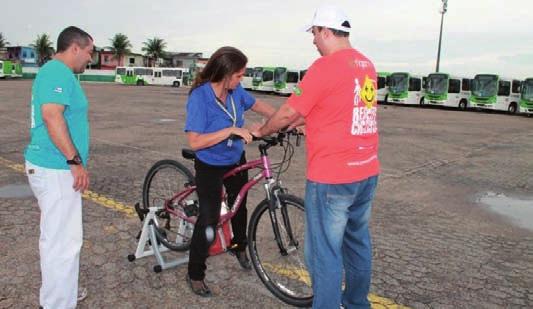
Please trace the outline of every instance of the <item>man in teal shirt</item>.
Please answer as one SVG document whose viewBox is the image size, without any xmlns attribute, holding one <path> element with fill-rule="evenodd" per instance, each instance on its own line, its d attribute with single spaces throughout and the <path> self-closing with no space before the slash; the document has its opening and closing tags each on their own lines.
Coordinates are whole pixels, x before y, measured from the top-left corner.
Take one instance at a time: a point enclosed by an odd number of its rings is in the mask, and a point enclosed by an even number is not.
<svg viewBox="0 0 533 309">
<path fill-rule="evenodd" d="M 79 258 L 83 240 L 82 217 L 82 194 L 89 186 L 89 176 L 86 169 L 89 151 L 88 101 L 75 75 L 84 71 L 86 66 L 92 60 L 93 40 L 89 34 L 79 28 L 71 26 L 63 30 L 58 37 L 56 54 L 53 59 L 40 68 L 32 87 L 31 112 L 31 140 L 25 151 L 26 171 L 30 185 L 38 202 L 41 213 L 39 246 L 42 283 L 40 290 L 40 304 L 42 308 L 75 308 L 78 300 L 86 296 L 86 292 L 83 288 L 79 299 L 78 291 Z"/>
</svg>

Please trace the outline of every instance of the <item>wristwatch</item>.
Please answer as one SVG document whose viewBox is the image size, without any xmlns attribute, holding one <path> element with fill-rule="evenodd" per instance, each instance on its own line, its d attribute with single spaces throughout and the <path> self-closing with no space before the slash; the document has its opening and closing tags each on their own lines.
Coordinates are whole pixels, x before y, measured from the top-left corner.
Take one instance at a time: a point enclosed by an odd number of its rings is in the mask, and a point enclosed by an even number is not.
<svg viewBox="0 0 533 309">
<path fill-rule="evenodd" d="M 82 164 L 82 160 L 80 156 L 78 155 L 80 154 L 76 154 L 72 159 L 66 161 L 67 164 L 70 165 L 80 165 Z"/>
</svg>

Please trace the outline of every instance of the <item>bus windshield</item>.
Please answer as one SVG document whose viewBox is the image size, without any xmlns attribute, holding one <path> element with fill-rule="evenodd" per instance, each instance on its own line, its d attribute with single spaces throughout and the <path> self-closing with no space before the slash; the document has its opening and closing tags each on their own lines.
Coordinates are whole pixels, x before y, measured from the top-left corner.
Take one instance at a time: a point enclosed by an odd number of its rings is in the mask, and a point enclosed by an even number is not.
<svg viewBox="0 0 533 309">
<path fill-rule="evenodd" d="M 254 81 L 255 80 L 261 81 L 263 77 L 262 75 L 263 71 L 263 69 L 261 68 L 254 68 L 253 77 Z"/>
<path fill-rule="evenodd" d="M 282 67 L 276 67 L 274 73 L 274 81 L 277 82 L 284 82 L 286 79 L 286 75 L 287 69 Z"/>
<path fill-rule="evenodd" d="M 120 68 L 116 68 L 116 75 L 125 75 L 126 69 L 123 67 L 118 67 Z"/>
<path fill-rule="evenodd" d="M 522 90 L 521 95 L 522 93 L 522 98 L 529 101 L 533 100 L 533 79 L 527 79 L 522 85 Z"/>
<path fill-rule="evenodd" d="M 287 83 L 298 83 L 299 79 L 299 75 L 298 72 L 288 72 L 287 75 Z"/>
<path fill-rule="evenodd" d="M 489 97 L 497 95 L 498 85 L 498 77 L 495 75 L 476 75 L 472 83 L 472 94 L 479 97 Z"/>
<path fill-rule="evenodd" d="M 378 76 L 378 89 L 382 89 L 385 88 L 387 80 L 387 77 L 382 76 Z"/>
<path fill-rule="evenodd" d="M 399 93 L 407 91 L 408 87 L 408 74 L 404 73 L 393 73 L 389 78 L 389 88 L 392 93 Z"/>
<path fill-rule="evenodd" d="M 246 67 L 244 76 L 249 77 L 253 77 L 254 69 L 250 68 L 247 68 Z"/>
<path fill-rule="evenodd" d="M 427 79 L 427 89 L 428 93 L 432 94 L 439 95 L 447 93 L 448 89 L 447 88 L 447 80 L 448 78 L 446 74 L 430 74 Z"/>
</svg>

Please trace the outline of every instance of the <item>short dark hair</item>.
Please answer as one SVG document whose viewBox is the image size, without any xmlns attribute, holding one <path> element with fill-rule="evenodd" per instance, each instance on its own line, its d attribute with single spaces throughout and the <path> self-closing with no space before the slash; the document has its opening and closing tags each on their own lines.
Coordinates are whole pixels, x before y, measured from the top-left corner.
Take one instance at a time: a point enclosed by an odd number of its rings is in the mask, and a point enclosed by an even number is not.
<svg viewBox="0 0 533 309">
<path fill-rule="evenodd" d="M 349 33 L 344 31 L 339 30 L 330 28 L 326 28 L 330 30 L 331 30 L 334 35 L 334 36 L 339 37 L 349 37 Z M 321 26 L 316 26 L 319 31 L 321 31 L 326 27 Z"/>
<path fill-rule="evenodd" d="M 205 82 L 220 82 L 225 78 L 245 68 L 248 60 L 246 56 L 238 49 L 234 47 L 226 46 L 218 49 L 209 59 L 203 70 L 196 77 L 191 88 L 190 92 Z"/>
<path fill-rule="evenodd" d="M 93 39 L 88 33 L 81 29 L 74 26 L 69 26 L 62 31 L 59 35 L 57 42 L 57 52 L 62 52 L 68 49 L 73 43 L 77 43 L 82 48 L 86 47 L 89 43 L 89 41 L 93 41 Z"/>
</svg>

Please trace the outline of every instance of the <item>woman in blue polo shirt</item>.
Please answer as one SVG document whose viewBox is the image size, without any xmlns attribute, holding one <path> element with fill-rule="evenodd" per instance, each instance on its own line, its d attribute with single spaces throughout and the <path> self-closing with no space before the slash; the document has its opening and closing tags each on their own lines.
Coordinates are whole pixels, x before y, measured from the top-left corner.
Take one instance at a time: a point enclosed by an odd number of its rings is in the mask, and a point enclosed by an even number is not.
<svg viewBox="0 0 533 309">
<path fill-rule="evenodd" d="M 209 246 L 205 234 L 206 227 L 216 225 L 220 214 L 222 185 L 226 188 L 229 206 L 233 204 L 239 191 L 248 180 L 248 172 L 243 172 L 223 181 L 223 175 L 236 166 L 245 162 L 244 145 L 252 140 L 251 132 L 244 127 L 244 112 L 250 110 L 269 118 L 276 110 L 266 103 L 257 100 L 243 89 L 240 84 L 247 62 L 247 57 L 238 49 L 231 47 L 222 47 L 213 54 L 203 70 L 197 77 L 191 89 L 187 103 L 187 114 L 185 128 L 190 146 L 196 152 L 195 169 L 195 179 L 199 198 L 200 210 L 194 230 L 190 248 L 187 280 L 193 292 L 201 296 L 208 297 L 212 295 L 204 280 Z M 246 228 L 247 220 L 246 197 L 244 197 L 242 204 L 232 220 L 232 227 L 234 235 L 232 242 L 232 249 L 242 268 L 249 270 L 251 266 L 245 251 L 246 245 Z M 231 135 L 238 135 L 243 139 L 229 139 Z"/>
</svg>

